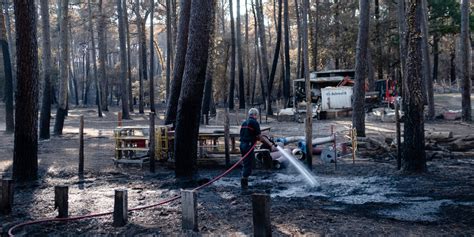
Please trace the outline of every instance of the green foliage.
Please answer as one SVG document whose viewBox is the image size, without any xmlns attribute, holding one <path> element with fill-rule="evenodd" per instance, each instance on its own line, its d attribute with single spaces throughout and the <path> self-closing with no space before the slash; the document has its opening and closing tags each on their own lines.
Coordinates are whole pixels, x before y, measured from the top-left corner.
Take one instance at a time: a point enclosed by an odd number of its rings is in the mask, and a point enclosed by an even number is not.
<svg viewBox="0 0 474 237">
<path fill-rule="evenodd" d="M 429 10 L 429 21 L 430 33 L 435 34 L 443 35 L 452 34 L 458 34 L 460 31 L 461 14 L 460 9 L 460 5 L 459 1 L 455 0 L 428 0 Z M 474 30 L 474 11 L 471 10 L 470 21 L 470 27 L 471 31 Z"/>
</svg>

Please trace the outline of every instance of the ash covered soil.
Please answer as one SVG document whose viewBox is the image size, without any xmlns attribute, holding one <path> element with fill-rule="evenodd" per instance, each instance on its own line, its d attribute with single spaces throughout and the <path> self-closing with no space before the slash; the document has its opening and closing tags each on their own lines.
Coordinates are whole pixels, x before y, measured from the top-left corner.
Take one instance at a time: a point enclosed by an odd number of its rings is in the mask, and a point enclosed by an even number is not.
<svg viewBox="0 0 474 237">
<path fill-rule="evenodd" d="M 304 235 L 308 234 L 344 236 L 363 235 L 397 236 L 416 235 L 474 235 L 474 157 L 433 159 L 428 162 L 428 173 L 421 175 L 407 175 L 396 170 L 396 162 L 391 153 L 370 157 L 357 157 L 354 165 L 350 157 L 338 159 L 337 171 L 332 163 L 325 163 L 315 158 L 313 172 L 318 182 L 317 187 L 310 187 L 293 168 L 271 171 L 259 169 L 254 171 L 248 192 L 242 192 L 240 188 L 239 169 L 198 193 L 199 231 L 193 235 L 252 235 L 252 216 L 251 193 L 268 193 L 271 197 L 271 219 L 273 234 L 279 236 Z M 117 167 L 113 164 L 114 148 L 113 129 L 116 125 L 117 109 L 113 108 L 101 119 L 97 118 L 93 109 L 80 108 L 71 110 L 65 124 L 64 135 L 40 142 L 39 147 L 40 180 L 34 183 L 16 184 L 13 214 L 0 217 L 0 223 L 6 228 L 27 221 L 55 217 L 57 212 L 54 208 L 54 185 L 69 185 L 69 215 L 74 216 L 113 211 L 114 189 L 128 189 L 128 208 L 156 203 L 179 194 L 180 189 L 189 189 L 198 186 L 198 181 L 175 180 L 173 170 L 158 162 L 156 174 L 149 173 L 147 164 L 142 168 L 136 165 L 121 165 Z M 181 230 L 181 208 L 178 201 L 166 205 L 129 213 L 129 223 L 124 227 L 112 227 L 112 215 L 64 223 L 46 223 L 29 226 L 15 232 L 31 235 L 191 235 Z M 13 136 L 0 132 L 0 173 L 7 177 L 11 171 L 13 147 Z M 272 117 L 263 125 L 272 127 L 271 134 L 276 137 L 303 135 L 304 124 L 277 121 Z M 474 130 L 472 124 L 437 120 L 426 124 L 427 129 L 433 128 L 442 131 L 451 131 L 455 134 L 472 134 Z M 79 139 L 78 130 L 80 113 L 85 115 L 85 175 L 81 179 L 76 175 L 77 170 Z M 330 125 L 336 125 L 336 130 L 341 131 L 351 123 L 349 119 L 314 121 L 313 133 L 322 136 L 330 134 Z M 367 122 L 368 137 L 395 137 L 395 125 L 390 123 Z M 222 166 L 199 168 L 200 179 L 209 179 L 218 175 L 226 169 Z M 148 125 L 146 116 L 133 115 L 132 120 L 124 121 L 124 125 Z M 243 111 L 231 116 L 231 123 L 235 125 L 244 118 Z M 4 130 L 4 124 L 0 124 L 0 130 Z M 0 122 L 5 120 L 0 113 Z"/>
</svg>

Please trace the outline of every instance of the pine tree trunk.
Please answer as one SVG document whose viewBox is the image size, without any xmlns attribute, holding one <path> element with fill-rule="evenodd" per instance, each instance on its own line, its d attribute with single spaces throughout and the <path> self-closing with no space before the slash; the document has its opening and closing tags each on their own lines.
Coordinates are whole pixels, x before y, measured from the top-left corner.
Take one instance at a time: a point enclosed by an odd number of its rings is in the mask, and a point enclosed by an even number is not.
<svg viewBox="0 0 474 237">
<path fill-rule="evenodd" d="M 251 97 L 251 104 L 253 105 L 255 102 L 255 97 L 258 79 L 257 78 L 257 67 L 259 71 L 259 78 L 263 77 L 262 76 L 261 59 L 259 51 L 258 42 L 258 33 L 257 35 L 258 29 L 258 23 L 255 8 L 255 4 L 254 6 L 253 0 L 251 0 L 252 11 L 254 20 L 254 37 L 255 53 L 254 51 L 255 59 L 257 65 L 254 69 L 254 73 L 252 90 Z"/>
<path fill-rule="evenodd" d="M 232 0 L 229 0 L 230 23 L 231 33 L 231 44 L 230 65 L 230 77 L 228 99 L 228 109 L 233 110 L 235 106 L 234 105 L 234 101 L 235 81 L 235 77 L 236 57 L 235 26 L 233 12 L 233 4 Z"/>
<path fill-rule="evenodd" d="M 367 75 L 367 59 L 368 45 L 369 23 L 370 5 L 368 0 L 360 0 L 359 3 L 360 18 L 359 23 L 359 29 L 356 52 L 355 80 L 354 89 L 353 87 L 354 92 L 353 109 L 352 122 L 357 131 L 357 136 L 365 137 L 365 110 L 364 106 L 365 92 L 365 82 Z"/>
<path fill-rule="evenodd" d="M 297 78 L 301 78 L 301 65 L 302 65 L 301 61 L 302 57 L 301 58 L 302 44 L 302 32 L 301 28 L 300 11 L 299 3 L 297 2 L 300 0 L 295 0 L 295 10 L 297 29 L 297 59 L 296 72 Z"/>
<path fill-rule="evenodd" d="M 38 175 L 38 161 L 37 157 L 38 145 L 37 125 L 38 111 L 38 105 L 37 101 L 38 95 L 38 76 L 39 78 L 37 43 L 36 5 L 34 0 L 22 1 L 14 0 L 16 42 L 17 48 L 17 77 L 18 81 L 17 85 L 15 119 L 14 151 L 13 160 L 13 178 L 17 181 L 29 181 L 36 180 Z"/>
<path fill-rule="evenodd" d="M 145 27 L 144 20 L 140 14 L 140 0 L 135 0 L 135 9 L 134 9 L 136 16 L 136 22 L 138 41 L 138 59 L 139 91 L 139 113 L 142 114 L 144 113 L 144 93 L 143 82 L 146 77 L 146 52 L 145 45 L 146 43 L 144 31 L 145 31 Z"/>
<path fill-rule="evenodd" d="M 237 51 L 237 55 L 238 59 L 237 62 L 238 66 L 239 84 L 239 109 L 245 109 L 245 87 L 244 82 L 243 61 L 243 53 L 241 41 L 241 23 L 240 4 L 240 0 L 237 0 L 237 23 L 236 27 L 237 33 L 236 37 Z"/>
<path fill-rule="evenodd" d="M 68 98 L 68 93 L 69 81 L 68 77 L 69 55 L 68 28 L 68 12 L 69 0 L 60 0 L 59 3 L 60 12 L 61 12 L 59 19 L 60 29 L 59 35 L 60 41 L 60 55 L 59 76 L 60 80 L 59 87 L 59 101 L 56 116 L 54 131 L 54 135 L 62 135 L 65 117 L 67 116 Z"/>
<path fill-rule="evenodd" d="M 428 14 L 427 0 L 422 0 L 422 12 L 423 16 L 421 24 L 422 34 L 422 48 L 423 64 L 422 68 L 423 72 L 423 78 L 426 95 L 428 106 L 428 113 L 427 117 L 429 120 L 434 119 L 435 113 L 434 103 L 433 84 L 431 73 L 431 65 L 429 51 L 429 45 L 428 40 L 429 36 L 428 29 L 428 18 L 427 14 Z"/>
<path fill-rule="evenodd" d="M 408 51 L 405 78 L 408 90 L 406 91 L 405 104 L 404 137 L 402 160 L 402 170 L 409 172 L 422 172 L 426 171 L 425 143 L 424 136 L 424 101 L 422 87 L 423 82 L 422 75 L 422 40 L 420 36 L 422 34 L 421 23 L 423 19 L 422 6 L 422 0 L 409 0 L 409 9 L 407 17 L 408 33 Z"/>
<path fill-rule="evenodd" d="M 314 26 L 310 26 L 312 27 L 312 32 L 314 32 L 313 38 L 312 41 L 312 70 L 316 72 L 318 69 L 318 48 L 319 28 L 319 10 L 320 6 L 319 4 L 319 0 L 315 0 L 316 3 L 315 4 L 316 9 L 314 19 Z"/>
<path fill-rule="evenodd" d="M 375 74 L 373 60 L 372 51 L 370 47 L 368 47 L 367 58 L 367 69 L 368 91 L 375 91 Z"/>
<path fill-rule="evenodd" d="M 106 33 L 107 25 L 104 14 L 103 9 L 103 1 L 99 0 L 98 5 L 99 13 L 97 25 L 98 39 L 98 49 L 99 53 L 98 64 L 98 68 L 99 82 L 101 83 L 103 90 L 101 90 L 102 94 L 101 96 L 102 100 L 101 103 L 103 111 L 108 111 L 108 101 L 107 99 L 109 90 L 108 85 L 109 87 L 106 69 L 107 55 Z"/>
<path fill-rule="evenodd" d="M 129 108 L 129 112 L 134 112 L 133 100 L 132 81 L 131 53 L 131 48 L 130 39 L 129 24 L 127 6 L 127 1 L 123 1 L 123 8 L 124 22 L 126 31 L 127 45 L 127 61 L 128 81 L 128 87 L 127 91 Z"/>
<path fill-rule="evenodd" d="M 69 67 L 69 74 L 71 91 L 72 92 L 68 94 L 74 94 L 74 102 L 77 107 L 79 104 L 78 88 L 77 85 L 76 72 L 74 60 L 75 58 L 74 51 L 75 47 L 73 35 L 70 24 L 68 29 L 69 35 L 70 44 L 69 45 L 70 50 Z"/>
<path fill-rule="evenodd" d="M 118 25 L 119 40 L 120 48 L 120 82 L 121 86 L 120 91 L 122 103 L 122 119 L 130 119 L 129 110 L 128 92 L 127 85 L 127 64 L 128 62 L 127 57 L 126 44 L 125 25 L 126 23 L 124 17 L 124 13 L 123 15 L 125 9 L 122 9 L 122 0 L 117 0 Z"/>
<path fill-rule="evenodd" d="M 335 55 L 335 68 L 336 70 L 340 69 L 340 58 L 339 58 L 341 54 L 339 49 L 340 43 L 340 15 L 339 10 L 340 12 L 339 0 L 334 0 L 334 2 L 335 8 L 334 6 L 335 11 L 334 15 L 335 29 L 335 38 L 334 40 L 336 44 Z"/>
<path fill-rule="evenodd" d="M 204 94 L 202 102 L 202 114 L 205 118 L 205 124 L 208 125 L 209 123 L 209 115 L 212 101 L 213 91 L 213 82 L 216 53 L 215 48 L 216 50 L 217 44 L 215 39 L 216 29 L 216 20 L 217 18 L 215 14 L 213 14 L 212 17 L 210 33 L 210 38 L 209 53 L 207 62 L 206 75 L 204 89 Z"/>
<path fill-rule="evenodd" d="M 461 70 L 462 92 L 462 121 L 472 121 L 471 93 L 472 88 L 471 75 L 470 77 L 471 69 L 471 58 L 470 54 L 471 54 L 469 24 L 469 18 L 470 0 L 461 0 L 461 42 L 460 46 L 461 58 Z"/>
<path fill-rule="evenodd" d="M 170 90 L 171 70 L 172 59 L 173 53 L 172 40 L 172 36 L 171 15 L 171 10 L 172 12 L 171 5 L 171 0 L 166 0 L 166 25 L 167 47 L 166 78 L 166 98 L 169 99 L 170 97 Z"/>
<path fill-rule="evenodd" d="M 149 66 L 150 64 L 149 73 L 149 77 L 150 79 L 149 84 L 149 88 L 150 108 L 151 112 L 155 112 L 155 101 L 154 92 L 155 86 L 154 79 L 154 75 L 155 57 L 154 59 L 155 54 L 153 45 L 154 39 L 154 31 L 153 26 L 154 28 L 153 20 L 154 16 L 155 6 L 154 0 L 151 1 L 150 12 L 150 41 L 149 45 L 150 51 L 150 61 Z"/>
<path fill-rule="evenodd" d="M 266 100 L 267 106 L 267 115 L 273 115 L 272 104 L 272 91 L 276 72 L 281 45 L 282 25 L 282 0 L 278 0 L 279 6 L 278 15 L 277 30 L 276 34 L 277 39 L 275 47 L 275 49 L 272 66 L 270 76 L 267 81 L 267 102 Z"/>
<path fill-rule="evenodd" d="M 433 70 L 432 79 L 433 83 L 436 83 L 438 81 L 439 63 L 439 57 L 440 53 L 439 44 L 440 38 L 438 34 L 436 32 L 433 36 Z"/>
<path fill-rule="evenodd" d="M 172 39 L 171 44 L 172 42 L 171 48 L 172 46 L 172 51 L 171 56 L 177 50 L 176 48 L 177 46 L 176 41 L 177 43 L 178 26 L 177 7 L 177 1 L 175 0 L 171 0 L 172 11 L 171 12 L 171 22 L 172 26 L 171 30 L 172 34 Z M 171 68 L 174 68 L 174 63 L 172 60 L 171 64 Z"/>
<path fill-rule="evenodd" d="M 10 0 L 5 0 L 3 3 L 4 8 L 5 12 L 4 17 L 5 15 L 6 32 L 8 40 L 8 43 L 10 55 L 10 60 L 11 62 L 16 62 L 15 42 L 12 36 L 12 33 L 10 15 L 8 10 L 10 6 Z M 15 83 L 16 79 L 16 67 L 15 63 L 12 64 L 12 70 L 13 80 Z"/>
<path fill-rule="evenodd" d="M 249 1 L 245 0 L 245 38 L 246 54 L 245 52 L 246 58 L 246 70 L 247 74 L 246 79 L 247 77 L 246 84 L 246 103 L 248 104 L 250 101 L 251 77 L 250 52 L 249 33 L 249 25 L 248 2 Z"/>
<path fill-rule="evenodd" d="M 384 66 L 382 62 L 384 61 L 382 54 L 382 40 L 380 28 L 380 9 L 379 0 L 374 0 L 374 5 L 375 25 L 375 37 L 376 51 L 377 67 L 377 79 L 382 79 L 384 78 L 383 73 L 383 66 Z M 374 82 L 369 81 L 369 84 L 372 84 Z"/>
<path fill-rule="evenodd" d="M 72 84 L 72 90 L 74 94 L 74 102 L 77 107 L 79 104 L 78 87 L 77 83 L 77 79 L 76 79 L 74 71 L 71 68 L 70 71 L 70 76 Z M 71 60 L 73 60 L 72 57 Z M 72 66 L 72 65 L 73 64 L 69 65 Z"/>
<path fill-rule="evenodd" d="M 84 96 L 83 103 L 84 105 L 88 105 L 89 103 L 89 95 L 91 82 L 90 63 L 90 53 L 86 48 L 85 55 L 85 75 L 86 85 L 84 91 Z"/>
<path fill-rule="evenodd" d="M 407 82 L 404 80 L 406 72 L 406 68 L 407 46 L 407 28 L 405 4 L 405 0 L 398 0 L 398 7 L 397 16 L 399 32 L 400 44 L 399 42 L 400 63 L 401 79 L 402 77 L 401 88 L 401 92 L 402 98 L 405 98 L 405 91 L 407 91 Z"/>
<path fill-rule="evenodd" d="M 215 1 L 192 1 L 191 11 L 191 15 L 189 23 L 189 41 L 187 45 L 186 56 L 186 61 L 183 76 L 183 83 L 179 101 L 176 123 L 175 142 L 175 173 L 177 177 L 191 177 L 196 173 L 197 143 L 199 128 L 199 122 L 201 107 L 208 55 L 209 41 L 213 11 Z M 182 47 L 182 45 L 177 46 Z"/>
<path fill-rule="evenodd" d="M 222 59 L 223 59 L 224 69 L 223 71 L 224 79 L 223 87 L 221 88 L 223 97 L 222 98 L 224 104 L 224 108 L 227 108 L 225 111 L 229 112 L 228 111 L 228 97 L 227 98 L 228 91 L 227 91 L 229 87 L 227 85 L 229 82 L 229 80 L 227 76 L 226 77 L 229 63 L 230 51 L 230 44 L 231 46 L 230 39 L 225 38 L 223 42 L 224 53 Z"/>
<path fill-rule="evenodd" d="M 259 52 L 257 45 L 258 45 L 258 39 L 256 33 L 255 36 L 255 44 L 256 46 L 254 52 L 255 57 L 254 58 L 257 64 L 255 65 L 253 71 L 253 80 L 251 96 L 251 105 L 253 106 L 255 103 L 255 97 L 257 85 L 258 80 L 257 79 L 257 69 L 261 71 Z M 261 77 L 260 73 L 259 75 L 258 73 L 259 77 Z"/>
<path fill-rule="evenodd" d="M 310 70 L 314 70 L 315 63 L 313 55 L 314 44 L 315 40 L 315 34 L 313 26 L 314 26 L 314 20 L 313 11 L 311 8 L 311 2 L 310 4 L 310 8 L 308 11 L 308 27 L 309 33 L 308 31 L 309 37 L 309 46 L 311 51 L 310 60 Z"/>
<path fill-rule="evenodd" d="M 456 62 L 455 64 L 456 58 L 456 49 L 454 48 L 452 52 L 450 54 L 450 79 L 449 84 L 450 86 L 454 85 L 457 79 L 456 74 Z"/>
<path fill-rule="evenodd" d="M 306 108 L 305 131 L 305 136 L 306 144 L 312 144 L 312 107 L 310 79 L 309 64 L 309 52 L 308 29 L 308 21 L 309 0 L 303 0 L 302 11 L 302 31 L 303 55 L 304 73 L 305 83 L 306 99 L 307 103 Z M 307 165 L 311 171 L 312 167 L 312 146 L 308 145 L 306 151 L 306 159 Z"/>
<path fill-rule="evenodd" d="M 91 46 L 90 50 L 92 51 L 93 70 L 94 79 L 96 90 L 96 98 L 98 110 L 98 117 L 102 117 L 102 106 L 100 102 L 102 100 L 101 98 L 102 92 L 101 84 L 98 77 L 98 71 L 96 59 L 96 47 L 94 33 L 93 23 L 92 8 L 90 1 L 91 0 L 88 0 L 88 6 L 89 30 Z"/>
<path fill-rule="evenodd" d="M 0 42 L 2 49 L 3 60 L 4 66 L 5 84 L 4 89 L 5 93 L 5 115 L 6 129 L 6 133 L 14 133 L 14 116 L 13 93 L 13 78 L 12 65 L 10 55 L 10 50 L 8 42 L 6 33 L 6 29 L 4 19 L 3 9 L 4 8 L 0 7 L 0 24 L 1 29 L 0 38 Z"/>
<path fill-rule="evenodd" d="M 262 82 L 261 86 L 262 88 L 262 92 L 264 92 L 264 87 L 268 88 L 269 72 L 267 56 L 267 48 L 265 31 L 264 18 L 263 11 L 262 0 L 257 0 L 256 3 L 256 9 L 258 24 L 258 28 L 257 26 L 260 43 L 260 55 L 261 59 L 262 77 Z M 262 95 L 265 101 L 265 94 L 267 94 L 267 99 L 269 96 L 269 92 L 267 89 L 266 93 L 262 93 Z M 269 113 L 268 104 L 268 100 L 266 103 L 267 114 Z M 271 112 L 271 107 L 270 110 Z"/>
<path fill-rule="evenodd" d="M 165 124 L 174 124 L 176 120 L 178 105 L 181 89 L 185 64 L 186 54 L 188 42 L 188 38 L 190 19 L 191 5 L 191 1 L 181 1 L 180 10 L 179 27 L 179 31 L 177 37 L 177 45 L 178 45 L 174 62 L 173 80 L 171 82 L 170 94 L 168 98 L 166 114 L 165 119 Z"/>
</svg>

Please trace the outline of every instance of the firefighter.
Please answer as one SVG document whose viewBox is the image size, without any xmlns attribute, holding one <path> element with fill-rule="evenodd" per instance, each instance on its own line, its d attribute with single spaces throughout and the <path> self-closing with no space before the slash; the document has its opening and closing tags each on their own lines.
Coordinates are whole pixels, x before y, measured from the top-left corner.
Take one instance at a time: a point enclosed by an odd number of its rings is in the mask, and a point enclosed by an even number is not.
<svg viewBox="0 0 474 237">
<path fill-rule="evenodd" d="M 240 133 L 240 147 L 241 155 L 244 156 L 249 153 L 246 158 L 243 162 L 242 169 L 241 185 L 242 189 L 246 189 L 248 186 L 248 178 L 251 174 L 252 170 L 252 163 L 255 157 L 254 150 L 250 151 L 253 147 L 256 142 L 261 140 L 261 133 L 260 126 L 257 120 L 258 112 L 257 108 L 251 108 L 248 112 L 248 119 L 243 122 L 241 126 Z"/>
</svg>

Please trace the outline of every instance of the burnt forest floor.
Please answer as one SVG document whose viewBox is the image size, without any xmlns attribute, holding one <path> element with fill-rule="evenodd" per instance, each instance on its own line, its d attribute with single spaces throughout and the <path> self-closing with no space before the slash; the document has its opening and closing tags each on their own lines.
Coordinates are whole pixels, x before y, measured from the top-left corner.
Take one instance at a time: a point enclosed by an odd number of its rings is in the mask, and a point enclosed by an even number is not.
<svg viewBox="0 0 474 237">
<path fill-rule="evenodd" d="M 31 225 L 16 232 L 31 235 L 147 235 L 252 235 L 252 217 L 251 192 L 268 193 L 271 197 L 271 220 L 273 234 L 277 236 L 310 235 L 352 236 L 357 235 L 399 236 L 416 235 L 439 236 L 474 235 L 474 157 L 450 158 L 437 158 L 428 161 L 428 172 L 421 175 L 411 175 L 398 172 L 394 154 L 390 152 L 364 157 L 363 148 L 353 164 L 351 157 L 339 158 L 336 170 L 333 163 L 326 163 L 315 158 L 313 172 L 319 184 L 315 187 L 309 187 L 293 168 L 270 171 L 261 169 L 255 170 L 251 178 L 249 191 L 242 192 L 240 188 L 239 169 L 198 193 L 199 231 L 194 233 L 181 231 L 181 208 L 178 202 L 140 211 L 130 212 L 127 226 L 118 228 L 112 226 L 112 216 L 108 216 L 65 223 L 51 223 Z M 112 107 L 102 119 L 97 118 L 94 108 L 76 108 L 70 111 L 65 123 L 64 134 L 39 143 L 39 159 L 40 179 L 34 183 L 16 184 L 13 214 L 1 217 L 0 222 L 4 228 L 26 221 L 55 217 L 57 212 L 54 208 L 54 185 L 69 185 L 69 212 L 71 216 L 113 211 L 114 189 L 124 188 L 128 190 L 128 208 L 156 203 L 178 194 L 180 190 L 196 187 L 198 182 L 174 179 L 174 171 L 163 164 L 157 163 L 157 173 L 149 173 L 147 164 L 142 168 L 136 165 L 113 165 L 114 147 L 113 130 L 117 124 L 118 108 Z M 4 113 L 0 113 L 0 174 L 10 176 L 13 155 L 13 135 L 4 134 Z M 270 117 L 264 126 L 271 126 L 271 134 L 276 137 L 304 135 L 304 124 L 292 122 L 279 122 Z M 474 134 L 474 126 L 456 121 L 435 120 L 425 124 L 427 130 L 450 131 L 457 135 Z M 85 115 L 85 175 L 80 179 L 77 175 L 79 114 Z M 378 139 L 395 138 L 395 128 L 394 123 L 367 122 L 367 136 Z M 314 121 L 313 133 L 319 136 L 329 135 L 331 124 L 341 133 L 350 125 L 350 117 L 336 120 Z M 222 166 L 199 168 L 200 179 L 208 179 L 218 175 L 226 169 Z M 148 125 L 147 115 L 132 114 L 132 120 L 124 121 L 124 125 Z M 231 125 L 237 125 L 244 117 L 244 111 L 231 114 Z M 212 118 L 210 124 L 220 124 Z M 223 118 L 219 112 L 217 119 Z M 5 111 L 2 103 L 0 110 Z"/>
</svg>

